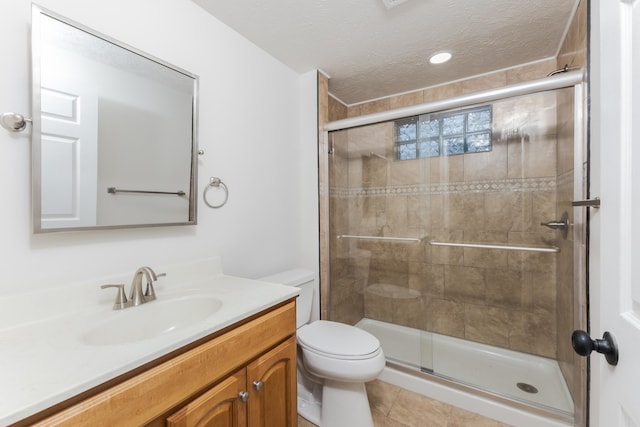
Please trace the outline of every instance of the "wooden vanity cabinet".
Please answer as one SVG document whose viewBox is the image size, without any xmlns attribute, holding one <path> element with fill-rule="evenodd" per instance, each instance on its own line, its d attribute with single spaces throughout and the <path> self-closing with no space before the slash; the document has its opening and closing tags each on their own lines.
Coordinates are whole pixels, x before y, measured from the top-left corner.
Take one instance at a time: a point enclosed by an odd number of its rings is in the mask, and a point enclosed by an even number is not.
<svg viewBox="0 0 640 427">
<path fill-rule="evenodd" d="M 215 335 L 210 339 L 136 375 L 60 410 L 53 415 L 34 419 L 37 415 L 15 425 L 60 426 L 143 426 L 274 427 L 288 427 L 297 425 L 295 310 L 294 299 Z"/>
<path fill-rule="evenodd" d="M 290 395 L 296 395 L 295 375 L 296 351 L 296 339 L 292 337 L 273 350 L 263 355 L 243 369 L 228 377 L 208 391 L 167 418 L 166 427 L 246 427 L 291 426 L 296 425 L 295 399 L 291 400 Z"/>
</svg>

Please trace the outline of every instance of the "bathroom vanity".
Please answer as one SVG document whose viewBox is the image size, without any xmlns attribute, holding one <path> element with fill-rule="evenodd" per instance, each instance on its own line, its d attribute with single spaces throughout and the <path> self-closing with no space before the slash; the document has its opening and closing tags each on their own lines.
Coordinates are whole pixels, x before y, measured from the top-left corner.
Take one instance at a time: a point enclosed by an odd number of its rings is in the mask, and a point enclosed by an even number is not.
<svg viewBox="0 0 640 427">
<path fill-rule="evenodd" d="M 296 425 L 296 393 L 295 288 L 222 275 L 219 259 L 210 259 L 167 269 L 167 277 L 156 282 L 156 301 L 118 311 L 112 309 L 113 292 L 98 293 L 90 292 L 97 286 L 70 287 L 73 291 L 85 290 L 87 294 L 74 297 L 88 305 L 87 297 L 100 297 L 94 306 L 73 312 L 67 307 L 64 314 L 54 317 L 44 309 L 43 318 L 0 330 L 0 340 L 8 350 L 2 357 L 0 367 L 3 383 L 0 393 L 0 424 L 5 425 L 72 425 L 111 426 L 115 425 L 188 426 L 205 423 L 223 426 Z M 127 324 L 135 331 L 136 326 L 147 327 L 146 317 L 151 317 L 164 329 L 158 333 L 148 326 L 151 336 L 140 340 L 134 331 L 109 334 L 109 328 Z M 163 313 L 168 313 L 173 304 L 186 320 L 206 307 L 211 313 L 182 324 L 172 319 L 173 329 L 166 327 Z M 29 295 L 35 306 L 39 305 L 37 296 Z"/>
</svg>

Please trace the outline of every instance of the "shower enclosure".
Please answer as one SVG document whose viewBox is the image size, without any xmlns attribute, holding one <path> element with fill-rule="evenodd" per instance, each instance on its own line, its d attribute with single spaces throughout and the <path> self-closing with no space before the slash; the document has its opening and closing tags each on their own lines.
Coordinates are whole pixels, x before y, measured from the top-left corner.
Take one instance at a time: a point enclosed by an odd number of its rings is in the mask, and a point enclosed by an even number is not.
<svg viewBox="0 0 640 427">
<path fill-rule="evenodd" d="M 485 96 L 426 104 L 420 113 L 405 115 L 415 110 L 400 111 L 389 120 L 370 119 L 371 124 L 330 123 L 328 135 L 328 292 L 324 299 L 329 319 L 362 327 L 379 338 L 389 363 L 420 375 L 431 375 L 510 402 L 569 419 L 583 406 L 580 373 L 569 342 L 570 332 L 582 326 L 584 321 L 583 222 L 581 212 L 570 204 L 583 194 L 582 86 L 573 83 L 513 96 L 492 92 Z"/>
</svg>

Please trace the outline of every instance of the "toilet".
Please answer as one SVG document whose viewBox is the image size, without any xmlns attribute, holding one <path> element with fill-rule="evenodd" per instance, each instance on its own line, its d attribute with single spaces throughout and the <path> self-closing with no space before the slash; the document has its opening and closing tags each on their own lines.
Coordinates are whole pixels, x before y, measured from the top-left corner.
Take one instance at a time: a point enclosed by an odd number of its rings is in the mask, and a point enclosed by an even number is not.
<svg viewBox="0 0 640 427">
<path fill-rule="evenodd" d="M 365 331 L 350 325 L 324 320 L 310 321 L 313 301 L 315 275 L 312 271 L 301 269 L 293 269 L 258 279 L 263 281 L 298 287 L 300 291 L 296 307 L 298 354 L 298 413 L 304 418 L 321 427 L 374 427 L 364 382 L 375 380 L 382 371 L 385 365 L 384 353 L 377 338 Z"/>
</svg>

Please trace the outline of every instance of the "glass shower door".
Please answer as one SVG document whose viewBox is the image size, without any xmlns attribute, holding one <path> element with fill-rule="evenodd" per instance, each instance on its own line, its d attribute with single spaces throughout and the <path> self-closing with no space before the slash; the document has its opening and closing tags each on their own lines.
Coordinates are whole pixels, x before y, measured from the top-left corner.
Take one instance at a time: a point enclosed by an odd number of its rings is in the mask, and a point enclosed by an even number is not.
<svg viewBox="0 0 640 427">
<path fill-rule="evenodd" d="M 580 86 L 528 95 L 343 130 L 330 132 L 329 203 L 329 243 L 330 267 L 328 319 L 356 325 L 374 334 L 381 341 L 388 362 L 443 377 L 482 391 L 566 415 L 573 413 L 572 396 L 583 394 L 584 367 L 575 359 L 568 338 L 573 330 L 584 324 L 584 277 L 581 271 L 583 220 L 575 215 L 570 202 L 582 193 L 582 94 Z"/>
<path fill-rule="evenodd" d="M 396 161 L 394 137 L 395 122 L 377 124 L 330 133 L 331 156 L 329 174 L 330 192 L 330 292 L 329 319 L 356 325 L 371 332 L 381 340 L 388 361 L 401 363 L 419 369 L 423 362 L 420 333 L 425 326 L 425 298 L 421 288 L 426 244 L 423 238 L 427 230 L 427 201 L 417 190 L 407 194 L 404 185 L 408 179 L 415 187 L 420 187 L 423 176 L 419 165 L 409 171 Z"/>
</svg>

